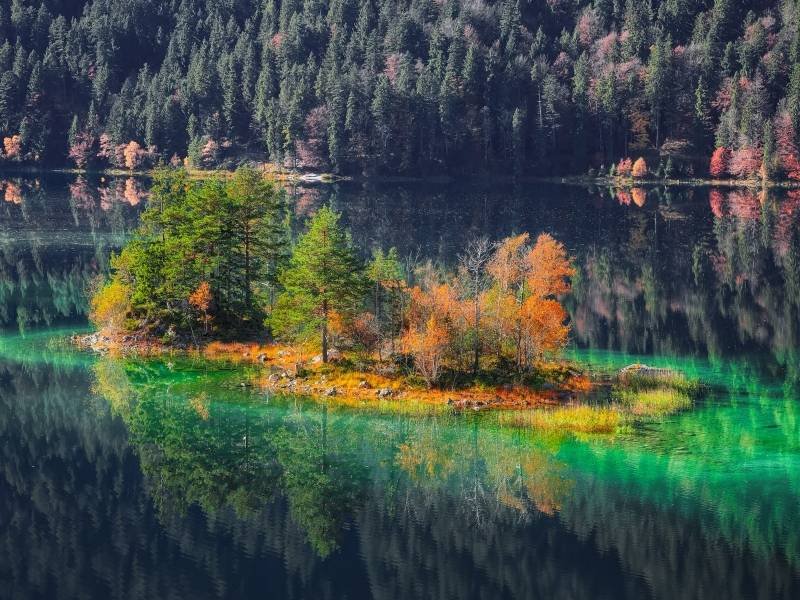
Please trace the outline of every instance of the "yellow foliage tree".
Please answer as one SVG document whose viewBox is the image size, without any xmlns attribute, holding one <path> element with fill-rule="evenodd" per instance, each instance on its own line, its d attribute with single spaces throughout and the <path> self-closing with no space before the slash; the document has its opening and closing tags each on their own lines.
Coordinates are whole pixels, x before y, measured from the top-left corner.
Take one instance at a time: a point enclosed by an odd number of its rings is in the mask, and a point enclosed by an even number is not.
<svg viewBox="0 0 800 600">
<path fill-rule="evenodd" d="M 89 319 L 98 327 L 113 333 L 122 329 L 125 319 L 131 310 L 130 291 L 126 285 L 118 280 L 114 279 L 103 286 L 98 293 L 92 295 Z"/>
</svg>

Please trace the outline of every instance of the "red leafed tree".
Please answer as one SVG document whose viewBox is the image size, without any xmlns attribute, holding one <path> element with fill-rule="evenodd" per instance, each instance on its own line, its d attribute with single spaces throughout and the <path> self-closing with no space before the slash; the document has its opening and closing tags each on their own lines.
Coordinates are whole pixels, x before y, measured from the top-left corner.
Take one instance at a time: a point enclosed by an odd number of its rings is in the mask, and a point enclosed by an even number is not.
<svg viewBox="0 0 800 600">
<path fill-rule="evenodd" d="M 715 218 L 719 219 L 724 216 L 724 197 L 721 191 L 716 189 L 709 192 L 709 202 L 711 210 Z"/>
<path fill-rule="evenodd" d="M 730 173 L 739 178 L 746 178 L 755 177 L 759 172 L 762 162 L 762 153 L 760 149 L 747 146 L 734 151 L 731 155 L 729 169 Z"/>
<path fill-rule="evenodd" d="M 325 167 L 328 152 L 327 145 L 327 135 L 329 116 L 327 106 L 318 106 L 310 111 L 304 123 L 304 139 L 296 141 L 296 150 L 303 167 L 315 169 Z"/>
<path fill-rule="evenodd" d="M 582 46 L 589 47 L 599 35 L 602 30 L 600 19 L 596 11 L 591 8 L 585 8 L 578 21 L 577 26 L 578 38 Z"/>
<path fill-rule="evenodd" d="M 717 178 L 725 175 L 728 171 L 730 159 L 730 151 L 724 147 L 719 147 L 714 150 L 711 157 L 709 169 L 710 175 Z"/>
<path fill-rule="evenodd" d="M 104 133 L 100 135 L 99 142 L 99 151 L 96 153 L 98 158 L 107 160 L 110 165 L 116 167 L 120 167 L 124 166 L 125 162 L 124 150 L 126 146 L 124 144 L 118 145 L 114 142 L 108 134 Z"/>
<path fill-rule="evenodd" d="M 84 132 L 77 135 L 74 143 L 70 146 L 68 155 L 70 159 L 74 161 L 77 167 L 81 169 L 85 168 L 94 152 L 95 138 L 89 133 Z"/>
<path fill-rule="evenodd" d="M 776 149 L 780 165 L 787 178 L 794 180 L 800 180 L 800 157 L 794 137 L 794 131 L 790 114 L 786 111 L 781 111 L 777 117 L 775 123 L 775 129 Z"/>
<path fill-rule="evenodd" d="M 632 171 L 633 165 L 631 158 L 624 158 L 618 163 L 616 172 L 618 176 L 630 176 Z"/>
<path fill-rule="evenodd" d="M 394 84 L 399 73 L 401 62 L 401 55 L 397 53 L 392 53 L 386 58 L 384 72 L 387 76 L 391 84 Z"/>
</svg>

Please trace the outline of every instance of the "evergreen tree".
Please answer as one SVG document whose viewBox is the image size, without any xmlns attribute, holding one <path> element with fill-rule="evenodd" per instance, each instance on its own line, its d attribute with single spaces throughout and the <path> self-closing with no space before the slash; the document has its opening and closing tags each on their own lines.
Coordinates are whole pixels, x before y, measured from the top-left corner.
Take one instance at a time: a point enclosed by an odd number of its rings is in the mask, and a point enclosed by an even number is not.
<svg viewBox="0 0 800 600">
<path fill-rule="evenodd" d="M 334 314 L 345 320 L 353 316 L 357 310 L 363 296 L 364 284 L 363 270 L 355 253 L 350 236 L 340 225 L 340 215 L 325 205 L 310 221 L 307 232 L 299 238 L 288 264 L 279 279 L 284 291 L 280 295 L 270 320 L 275 331 L 297 338 L 302 338 L 312 334 L 318 335 L 321 342 L 323 363 L 328 361 L 330 322 Z"/>
</svg>

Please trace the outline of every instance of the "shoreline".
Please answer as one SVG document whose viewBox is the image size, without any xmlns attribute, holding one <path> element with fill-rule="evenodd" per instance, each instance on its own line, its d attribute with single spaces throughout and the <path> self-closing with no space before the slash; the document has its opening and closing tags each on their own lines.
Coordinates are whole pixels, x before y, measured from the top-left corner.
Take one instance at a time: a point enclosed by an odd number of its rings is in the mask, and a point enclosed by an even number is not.
<svg viewBox="0 0 800 600">
<path fill-rule="evenodd" d="M 198 342 L 182 340 L 167 344 L 155 338 L 133 333 L 120 337 L 101 332 L 71 335 L 70 342 L 79 349 L 114 358 L 153 359 L 176 356 L 231 363 L 242 366 L 259 367 L 263 370 L 250 384 L 267 390 L 304 395 L 319 400 L 335 399 L 358 405 L 371 400 L 409 401 L 458 409 L 478 410 L 541 407 L 577 400 L 580 394 L 588 392 L 594 384 L 586 373 L 578 370 L 578 366 L 568 361 L 552 361 L 541 366 L 564 379 L 561 385 L 545 380 L 541 390 L 523 383 L 501 382 L 494 386 L 478 383 L 427 388 L 391 361 L 377 361 L 332 349 L 328 363 L 323 363 L 319 354 L 305 348 L 272 342 L 203 340 Z"/>
<path fill-rule="evenodd" d="M 266 162 L 258 167 L 266 177 L 274 181 L 292 184 L 333 184 L 343 182 L 383 184 L 406 184 L 425 183 L 442 185 L 456 182 L 473 181 L 514 184 L 529 183 L 545 183 L 586 187 L 614 187 L 619 188 L 652 187 L 717 187 L 759 189 L 800 189 L 800 181 L 784 180 L 687 178 L 641 178 L 575 175 L 555 176 L 542 176 L 526 175 L 520 176 L 487 174 L 467 176 L 445 174 L 425 176 L 382 175 L 374 176 L 346 175 L 281 170 Z M 115 169 L 81 169 L 66 167 L 14 167 L 0 166 L 0 174 L 33 175 L 55 174 L 60 175 L 151 178 L 156 169 L 135 170 Z M 191 179 L 232 176 L 234 172 L 226 169 L 206 169 L 186 168 Z"/>
<path fill-rule="evenodd" d="M 383 410 L 390 412 L 422 416 L 444 411 L 456 414 L 468 412 L 496 412 L 500 421 L 510 426 L 562 433 L 616 435 L 637 426 L 691 409 L 701 393 L 701 385 L 670 369 L 654 369 L 645 365 L 632 365 L 614 374 L 590 371 L 580 364 L 560 359 L 544 361 L 536 366 L 537 383 L 526 382 L 517 374 L 505 373 L 491 381 L 478 378 L 453 380 L 449 386 L 426 387 L 395 362 L 375 360 L 333 350 L 331 362 L 325 363 L 311 349 L 274 343 L 203 340 L 199 343 L 182 340 L 167 344 L 154 338 L 135 333 L 119 336 L 95 332 L 73 335 L 69 341 L 80 349 L 111 358 L 151 359 L 181 357 L 220 362 L 258 369 L 239 384 L 242 388 L 256 388 L 265 392 L 307 398 L 318 403 L 332 403 L 345 408 Z"/>
</svg>

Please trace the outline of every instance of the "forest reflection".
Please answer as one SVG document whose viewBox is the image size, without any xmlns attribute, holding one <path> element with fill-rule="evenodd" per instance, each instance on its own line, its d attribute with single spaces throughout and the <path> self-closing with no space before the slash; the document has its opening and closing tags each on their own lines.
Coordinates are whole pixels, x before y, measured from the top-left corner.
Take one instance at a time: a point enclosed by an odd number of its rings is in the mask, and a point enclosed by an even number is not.
<svg viewBox="0 0 800 600">
<path fill-rule="evenodd" d="M 188 361 L 88 360 L 29 338 L 4 342 L 0 364 L 0 434 L 7 442 L 0 450 L 0 514 L 10 525 L 0 537 L 0 564 L 21 589 L 43 589 L 57 577 L 77 593 L 92 583 L 112 597 L 123 597 L 123 590 L 156 588 L 199 597 L 229 597 L 237 592 L 220 586 L 233 577 L 241 581 L 239 592 L 267 589 L 279 594 L 335 596 L 363 585 L 374 597 L 467 596 L 482 588 L 495 597 L 521 598 L 556 592 L 567 577 L 578 598 L 700 595 L 712 585 L 727 597 L 786 597 L 798 592 L 800 565 L 796 409 L 780 413 L 782 428 L 771 427 L 770 410 L 778 410 L 765 399 L 763 411 L 717 406 L 666 424 L 660 438 L 607 441 L 548 436 L 500 427 L 490 418 L 440 417 L 423 419 L 340 410 L 241 388 L 239 372 Z M 775 468 L 761 472 L 756 486 L 746 467 L 733 477 L 727 465 L 745 465 L 762 454 Z M 71 577 L 52 566 L 72 564 L 83 575 Z M 29 548 L 22 563 L 12 549 Z M 694 445 L 688 452 L 675 452 L 690 439 Z M 51 531 L 59 531 L 58 543 L 49 542 Z M 781 449 L 782 459 L 764 449 Z"/>
</svg>

